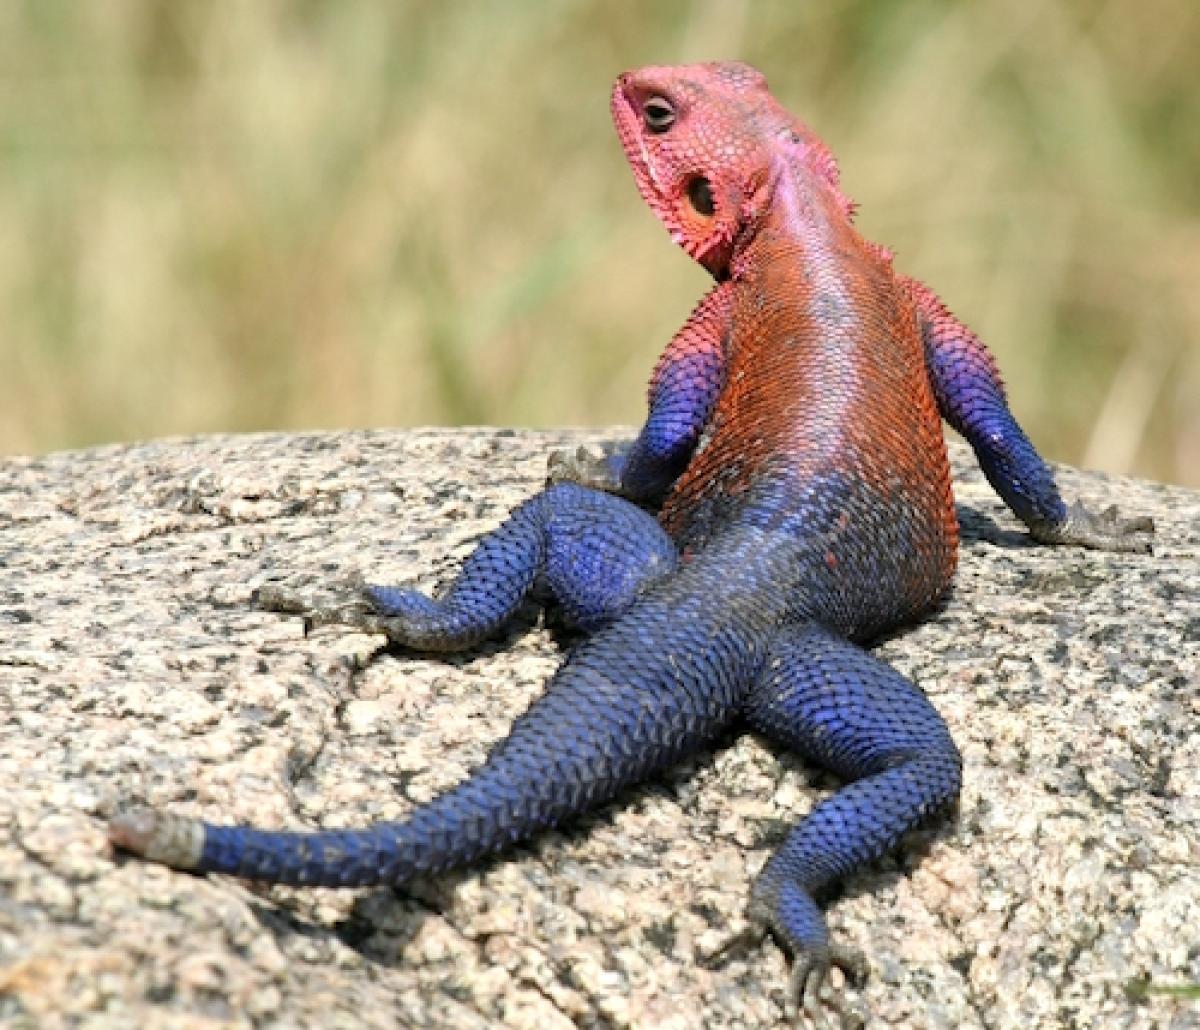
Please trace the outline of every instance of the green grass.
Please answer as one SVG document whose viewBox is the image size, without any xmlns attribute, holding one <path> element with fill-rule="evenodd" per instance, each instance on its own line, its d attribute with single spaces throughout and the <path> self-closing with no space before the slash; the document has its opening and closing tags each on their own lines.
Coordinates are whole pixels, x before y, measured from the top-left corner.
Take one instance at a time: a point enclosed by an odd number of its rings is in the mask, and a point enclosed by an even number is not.
<svg viewBox="0 0 1200 1030">
<path fill-rule="evenodd" d="M 760 66 L 783 101 L 812 124 L 839 154 L 847 190 L 862 203 L 862 230 L 897 250 L 900 267 L 925 277 L 998 353 L 1018 415 L 1051 458 L 1200 485 L 1200 85 L 1200 9 L 1188 0 L 910 2 L 500 3 L 259 2 L 14 0 L 0 11 L 0 452 L 35 452 L 102 441 L 214 430 L 429 423 L 594 424 L 641 419 L 645 380 L 658 352 L 704 290 L 705 278 L 667 239 L 637 197 L 608 121 L 607 90 L 618 71 L 644 63 L 738 56 Z"/>
<path fill-rule="evenodd" d="M 1145 1001 L 1152 997 L 1166 997 L 1187 1000 L 1200 1000 L 1200 983 L 1156 984 L 1146 979 L 1137 979 L 1125 984 L 1125 994 L 1133 1001 Z"/>
</svg>

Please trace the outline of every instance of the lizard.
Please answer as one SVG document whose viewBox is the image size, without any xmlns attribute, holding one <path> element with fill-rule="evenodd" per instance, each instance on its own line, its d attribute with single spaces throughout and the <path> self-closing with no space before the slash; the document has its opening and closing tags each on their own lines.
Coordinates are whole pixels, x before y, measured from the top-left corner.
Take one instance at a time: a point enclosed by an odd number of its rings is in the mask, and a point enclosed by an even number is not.
<svg viewBox="0 0 1200 1030">
<path fill-rule="evenodd" d="M 833 155 L 815 133 L 774 99 L 761 73 L 746 64 L 726 62 L 646 68 L 620 75 L 610 96 L 614 125 L 640 193 L 674 240 L 712 275 L 714 284 L 663 353 L 650 379 L 647 419 L 633 442 L 618 448 L 552 455 L 549 482 L 478 543 L 453 580 L 433 597 L 406 587 L 365 586 L 348 602 L 320 608 L 276 584 L 259 589 L 261 607 L 304 614 L 306 629 L 332 622 L 386 636 L 394 646 L 438 653 L 469 648 L 501 628 L 532 590 L 545 590 L 586 634 L 509 733 L 464 781 L 397 821 L 353 830 L 297 832 L 212 824 L 138 807 L 116 815 L 107 832 L 116 847 L 180 869 L 297 885 L 403 885 L 415 876 L 462 867 L 610 799 L 718 737 L 735 721 L 839 775 L 845 783 L 798 822 L 754 880 L 746 916 L 755 937 L 770 933 L 791 954 L 790 997 L 812 1015 L 835 966 L 854 981 L 866 971 L 863 956 L 830 938 L 819 900 L 830 886 L 896 847 L 905 831 L 954 807 L 962 781 L 962 760 L 945 722 L 917 686 L 864 649 L 877 636 L 930 613 L 945 597 L 957 563 L 958 533 L 942 419 L 966 436 L 991 484 L 1039 542 L 1125 551 L 1149 550 L 1153 521 L 1065 504 L 1049 468 L 1012 415 L 996 364 L 983 344 L 927 286 L 896 271 L 890 251 L 859 236 Z"/>
</svg>

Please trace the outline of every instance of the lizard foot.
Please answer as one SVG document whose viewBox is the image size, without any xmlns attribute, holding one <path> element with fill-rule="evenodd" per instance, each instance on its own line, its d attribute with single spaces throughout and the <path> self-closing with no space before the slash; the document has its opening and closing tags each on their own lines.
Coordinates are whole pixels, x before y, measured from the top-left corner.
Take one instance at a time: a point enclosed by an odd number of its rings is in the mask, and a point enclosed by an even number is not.
<svg viewBox="0 0 1200 1030">
<path fill-rule="evenodd" d="M 300 592 L 272 584 L 264 585 L 254 593 L 253 602 L 259 609 L 303 616 L 303 633 L 307 636 L 316 628 L 331 625 L 343 626 L 370 634 L 379 633 L 398 643 L 405 643 L 407 624 L 404 620 L 381 614 L 367 587 L 360 580 L 352 580 L 350 586 L 354 592 L 352 598 L 336 603 L 316 606 Z"/>
<path fill-rule="evenodd" d="M 1126 518 L 1121 516 L 1115 505 L 1097 514 L 1090 511 L 1081 503 L 1077 501 L 1070 506 L 1066 517 L 1061 523 L 1036 526 L 1031 529 L 1033 537 L 1043 543 L 1056 544 L 1070 544 L 1100 550 L 1143 553 L 1151 552 L 1151 539 L 1155 526 L 1152 518 L 1145 516 Z"/>
<path fill-rule="evenodd" d="M 259 608 L 302 616 L 305 637 L 319 627 L 334 625 L 367 634 L 378 634 L 386 637 L 389 644 L 413 651 L 436 653 L 460 651 L 472 646 L 488 634 L 495 626 L 486 618 L 463 618 L 460 611 L 415 589 L 372 585 L 357 576 L 348 578 L 347 589 L 349 596 L 329 604 L 316 604 L 298 592 L 272 584 L 265 585 L 254 594 L 254 602 Z"/>
<path fill-rule="evenodd" d="M 865 979 L 868 969 L 865 957 L 856 949 L 844 946 L 825 945 L 797 947 L 793 952 L 788 994 L 794 1007 L 797 1020 L 806 1016 L 818 1030 L 839 1026 L 844 1030 L 858 1029 L 865 1024 L 865 1018 L 837 993 L 823 995 L 822 990 L 829 982 L 829 975 L 833 968 L 838 968 L 852 986 L 857 986 Z M 717 968 L 759 946 L 770 933 L 786 941 L 788 936 L 776 930 L 770 918 L 752 913 L 747 928 L 727 938 L 717 949 L 701 959 L 706 968 Z M 830 1023 L 829 1014 L 836 1016 L 836 1023 Z"/>
<path fill-rule="evenodd" d="M 547 464 L 547 484 L 574 483 L 594 489 L 612 493 L 620 493 L 620 480 L 613 466 L 611 451 L 580 446 L 575 449 L 556 450 L 550 454 Z"/>
</svg>

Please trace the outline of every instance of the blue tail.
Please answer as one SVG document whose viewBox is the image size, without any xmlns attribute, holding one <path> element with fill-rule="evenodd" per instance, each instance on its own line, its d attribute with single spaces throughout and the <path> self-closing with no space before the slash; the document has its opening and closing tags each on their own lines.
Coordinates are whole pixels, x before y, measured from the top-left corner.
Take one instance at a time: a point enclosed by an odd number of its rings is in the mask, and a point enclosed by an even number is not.
<svg viewBox="0 0 1200 1030">
<path fill-rule="evenodd" d="M 144 810 L 114 819 L 109 836 L 115 844 L 152 860 L 198 872 L 222 872 L 254 880 L 301 885 L 350 886 L 403 883 L 415 875 L 460 867 L 608 800 L 625 787 L 677 761 L 717 735 L 736 716 L 764 647 L 766 634 L 752 630 L 753 619 L 730 618 L 730 603 L 698 589 L 687 574 L 670 578 L 610 627 L 581 645 L 486 760 L 466 781 L 418 809 L 407 820 L 354 831 L 299 833 L 213 825 Z"/>
</svg>

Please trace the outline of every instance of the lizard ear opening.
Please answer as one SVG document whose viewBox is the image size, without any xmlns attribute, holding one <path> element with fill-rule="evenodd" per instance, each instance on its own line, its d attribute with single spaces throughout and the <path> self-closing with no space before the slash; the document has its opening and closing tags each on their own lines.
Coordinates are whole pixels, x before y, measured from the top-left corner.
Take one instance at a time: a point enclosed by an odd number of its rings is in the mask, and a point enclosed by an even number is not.
<svg viewBox="0 0 1200 1030">
<path fill-rule="evenodd" d="M 687 195 L 689 202 L 696 213 L 706 217 L 711 216 L 715 213 L 716 206 L 711 183 L 706 177 L 697 175 L 687 183 Z"/>
</svg>

